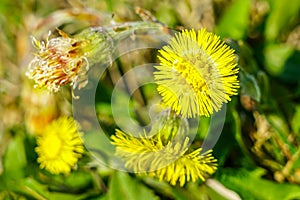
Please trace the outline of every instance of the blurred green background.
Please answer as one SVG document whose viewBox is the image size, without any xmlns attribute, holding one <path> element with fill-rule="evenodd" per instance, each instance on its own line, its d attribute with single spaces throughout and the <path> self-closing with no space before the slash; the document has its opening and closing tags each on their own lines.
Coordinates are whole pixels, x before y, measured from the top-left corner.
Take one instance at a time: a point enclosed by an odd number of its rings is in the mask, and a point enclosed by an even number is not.
<svg viewBox="0 0 300 200">
<path fill-rule="evenodd" d="M 208 199 L 300 199 L 300 50 L 300 1 L 266 0 L 163 0 L 159 1 L 149 0 L 144 1 L 86 0 L 47 0 L 43 1 L 25 0 L 21 1 L 1 0 L 0 5 L 0 118 L 0 199 L 131 199 L 189 199 L 193 200 Z M 72 114 L 70 93 L 65 90 L 58 94 L 50 96 L 46 93 L 35 93 L 32 88 L 32 84 L 24 75 L 33 53 L 30 37 L 45 38 L 49 30 L 55 31 L 56 26 L 69 34 L 83 27 L 107 25 L 113 20 L 118 22 L 141 21 L 140 16 L 135 13 L 135 6 L 148 10 L 161 22 L 173 29 L 178 30 L 182 28 L 195 29 L 206 28 L 221 36 L 231 47 L 235 49 L 239 59 L 240 72 L 239 77 L 241 87 L 238 95 L 228 104 L 225 124 L 221 137 L 213 150 L 219 164 L 218 171 L 205 183 L 200 181 L 186 184 L 184 188 L 171 186 L 164 182 L 159 182 L 155 179 L 117 171 L 100 165 L 87 154 L 78 163 L 78 169 L 65 178 L 62 174 L 54 176 L 40 169 L 36 161 L 34 130 L 40 129 L 45 121 L 50 121 L 58 115 L 68 115 Z M 108 74 L 104 79 L 96 108 L 99 113 L 99 120 L 110 135 L 116 127 L 113 123 L 108 97 L 111 92 L 117 72 Z M 142 51 L 120 59 L 113 64 L 119 72 L 125 72 L 133 63 L 156 61 L 152 51 L 146 52 Z M 205 136 L 205 131 L 210 121 L 201 117 L 199 133 L 195 140 L 201 142 Z M 153 87 L 145 87 L 140 91 L 144 98 L 152 97 Z M 133 101 L 140 102 L 138 94 Z"/>
</svg>

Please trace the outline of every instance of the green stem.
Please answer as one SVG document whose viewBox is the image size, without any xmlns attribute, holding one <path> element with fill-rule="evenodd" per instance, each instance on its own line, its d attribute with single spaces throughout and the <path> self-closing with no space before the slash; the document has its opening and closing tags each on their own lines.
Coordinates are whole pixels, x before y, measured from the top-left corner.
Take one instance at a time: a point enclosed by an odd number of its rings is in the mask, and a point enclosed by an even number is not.
<svg viewBox="0 0 300 200">
<path fill-rule="evenodd" d="M 130 22 L 122 23 L 114 25 L 102 27 L 97 27 L 91 28 L 91 30 L 98 31 L 102 33 L 107 34 L 108 36 L 114 44 L 112 45 L 115 45 L 125 39 L 130 38 L 134 40 L 136 35 L 140 35 L 161 34 L 169 35 L 169 32 L 167 27 L 159 23 L 151 22 L 137 21 L 139 22 Z"/>
</svg>

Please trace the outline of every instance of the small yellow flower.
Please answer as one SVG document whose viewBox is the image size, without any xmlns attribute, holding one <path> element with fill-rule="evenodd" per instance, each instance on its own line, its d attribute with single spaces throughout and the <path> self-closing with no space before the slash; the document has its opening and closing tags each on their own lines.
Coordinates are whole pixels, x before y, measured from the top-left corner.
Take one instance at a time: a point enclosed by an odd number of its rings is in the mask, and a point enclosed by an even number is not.
<svg viewBox="0 0 300 200">
<path fill-rule="evenodd" d="M 160 53 L 159 59 L 161 64 L 155 68 L 159 71 L 154 72 L 154 78 L 158 86 L 157 90 L 162 96 L 163 103 L 179 114 L 183 117 L 209 116 L 215 111 L 219 111 L 223 104 L 231 100 L 230 95 L 237 95 L 237 88 L 239 88 L 238 79 L 237 75 L 238 71 L 235 55 L 233 50 L 212 33 L 207 32 L 205 29 L 200 29 L 197 34 L 194 30 L 185 30 L 180 34 L 175 35 L 170 41 L 168 46 L 164 46 Z"/>
<path fill-rule="evenodd" d="M 51 92 L 55 92 L 59 91 L 60 87 L 66 85 L 71 85 L 73 89 L 77 88 L 79 89 L 84 87 L 88 83 L 87 75 L 90 65 L 95 64 L 102 55 L 105 55 L 104 51 L 106 51 L 108 43 L 106 42 L 105 37 L 102 33 L 89 30 L 84 31 L 75 37 L 70 37 L 65 33 L 59 29 L 60 37 L 49 39 L 50 33 L 46 41 L 39 41 L 33 38 L 33 45 L 37 51 L 34 58 L 30 63 L 26 75 L 35 81 L 35 87 L 48 89 Z"/>
<path fill-rule="evenodd" d="M 214 159 L 210 151 L 200 155 L 201 148 L 189 153 L 189 138 L 179 139 L 181 138 L 183 129 L 179 127 L 174 128 L 179 131 L 175 136 L 172 128 L 163 127 L 163 129 L 158 132 L 158 134 L 152 137 L 147 137 L 145 132 L 140 138 L 134 137 L 119 130 L 117 130 L 115 135 L 111 136 L 112 142 L 116 147 L 116 155 L 120 157 L 125 163 L 126 168 L 136 173 L 147 174 L 150 176 L 158 178 L 160 181 L 164 180 L 168 182 L 172 185 L 176 185 L 179 181 L 180 186 L 183 186 L 186 182 L 200 179 L 204 181 L 207 175 L 213 174 L 217 168 L 216 159 Z M 166 141 L 166 136 L 174 136 L 171 141 Z M 170 133 L 164 133 L 164 131 L 170 131 Z"/>
<path fill-rule="evenodd" d="M 71 170 L 71 168 L 74 168 L 78 160 L 82 155 L 84 149 L 81 138 L 82 133 L 77 131 L 79 127 L 73 118 L 61 117 L 45 127 L 44 131 L 37 139 L 37 145 L 38 145 L 35 149 L 38 155 L 38 159 L 37 160 L 40 164 L 40 168 L 44 168 L 53 174 L 57 174 L 61 173 L 68 174 Z"/>
</svg>

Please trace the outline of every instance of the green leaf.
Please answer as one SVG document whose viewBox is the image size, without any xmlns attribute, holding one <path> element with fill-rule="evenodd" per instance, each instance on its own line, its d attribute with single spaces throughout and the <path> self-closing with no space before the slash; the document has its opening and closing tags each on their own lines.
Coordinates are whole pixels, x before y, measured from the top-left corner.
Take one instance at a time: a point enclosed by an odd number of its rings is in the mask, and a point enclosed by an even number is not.
<svg viewBox="0 0 300 200">
<path fill-rule="evenodd" d="M 24 170 L 27 164 L 24 142 L 24 137 L 23 133 L 19 132 L 17 132 L 14 137 L 11 138 L 7 147 L 6 152 L 4 156 L 4 162 L 3 160 L 4 166 L 4 175 L 8 180 L 13 179 L 18 179 L 24 177 Z"/>
<path fill-rule="evenodd" d="M 157 180 L 157 179 L 149 177 L 146 177 L 143 179 L 145 183 L 155 189 L 156 192 L 160 194 L 161 199 L 168 199 L 185 200 L 187 199 L 192 200 L 213 199 L 223 200 L 227 199 L 223 197 L 219 192 L 215 190 L 211 187 L 207 185 L 202 182 L 202 184 L 199 184 L 199 182 L 188 182 L 184 188 L 177 186 L 176 187 L 172 186 L 166 182 Z"/>
<path fill-rule="evenodd" d="M 284 81 L 289 82 L 295 83 L 299 82 L 299 78 L 300 70 L 299 66 L 300 60 L 300 51 L 296 50 L 286 59 L 284 67 L 284 69 L 281 75 L 280 76 Z"/>
<path fill-rule="evenodd" d="M 268 41 L 271 41 L 276 39 L 282 32 L 292 21 L 294 19 L 298 16 L 300 8 L 300 1 L 298 0 L 292 0 L 288 2 L 281 0 L 269 0 L 271 10 L 267 20 L 266 21 L 265 36 Z"/>
<path fill-rule="evenodd" d="M 171 185 L 164 181 L 159 181 L 158 179 L 147 176 L 146 176 L 142 177 L 142 178 L 146 185 L 148 185 L 156 191 L 156 193 L 162 194 L 160 196 L 160 197 L 162 196 L 172 199 L 176 198 L 174 196 L 173 189 Z"/>
<path fill-rule="evenodd" d="M 196 197 L 187 191 L 181 188 L 172 188 L 172 191 L 174 196 L 176 200 L 187 200 L 185 199 L 194 200 L 199 200 L 197 199 L 196 198 Z"/>
<path fill-rule="evenodd" d="M 67 176 L 65 180 L 65 184 L 70 187 L 76 189 L 84 188 L 88 186 L 91 183 L 92 179 L 91 175 L 88 173 L 80 171 L 76 171 L 69 174 L 69 176 Z"/>
<path fill-rule="evenodd" d="M 70 190 L 63 192 L 50 191 L 49 186 L 49 184 L 43 184 L 30 177 L 23 179 L 16 182 L 14 181 L 8 181 L 7 184 L 7 190 L 15 192 L 19 194 L 23 194 L 33 199 L 43 200 L 48 199 L 55 199 L 74 200 L 91 199 L 91 195 L 92 196 L 98 195 L 98 193 L 92 190 L 87 190 L 86 189 L 84 193 L 78 193 L 78 191 L 72 191 Z M 80 176 L 82 177 L 78 178 L 73 177 L 66 181 L 70 182 L 72 178 L 74 182 L 73 185 L 78 187 L 79 184 L 83 184 L 81 183 L 85 181 L 78 182 L 79 179 L 83 178 L 82 175 L 76 174 Z M 65 187 L 61 185 L 60 190 L 65 189 L 67 189 Z M 75 177 L 77 175 L 75 174 L 74 174 Z"/>
<path fill-rule="evenodd" d="M 247 31 L 248 26 L 249 22 L 250 4 L 251 0 L 235 0 L 225 13 L 221 18 L 216 28 L 216 32 L 222 37 L 229 37 L 236 40 L 244 38 Z"/>
<path fill-rule="evenodd" d="M 89 200 L 107 200 L 107 196 L 105 193 L 104 195 L 97 197 L 93 198 L 89 198 Z"/>
<path fill-rule="evenodd" d="M 217 181 L 213 179 L 208 179 L 205 184 L 203 184 L 199 185 L 195 183 L 191 183 L 187 184 L 187 188 L 188 192 L 192 194 L 196 197 L 198 197 L 195 199 L 209 199 L 228 200 L 239 199 L 238 195 L 235 192 L 231 191 L 223 186 L 222 184 Z"/>
<path fill-rule="evenodd" d="M 55 199 L 71 200 L 80 200 L 85 199 L 86 195 L 82 194 L 84 195 L 73 194 L 63 193 L 54 192 L 51 192 L 48 197 L 47 199 L 53 199 L 57 200 Z"/>
<path fill-rule="evenodd" d="M 122 199 L 139 200 L 141 199 L 146 200 L 155 200 L 159 199 L 154 193 L 154 192 L 142 184 L 138 181 L 129 176 L 127 173 L 123 172 L 116 172 L 111 178 L 109 185 L 108 198 L 108 200 L 118 200 Z"/>
<path fill-rule="evenodd" d="M 285 200 L 300 199 L 300 186 L 286 183 L 278 183 L 268 180 L 261 178 L 265 170 L 259 169 L 252 171 L 248 171 L 244 169 L 223 169 L 218 178 L 222 184 L 231 189 L 239 193 L 242 199 L 252 199 L 269 200 L 278 199 Z"/>
<path fill-rule="evenodd" d="M 0 194 L 0 199 L 3 200 L 13 200 L 11 199 L 15 200 L 14 199 L 20 200 L 24 200 L 28 199 L 24 196 L 14 193 L 10 191 L 4 191 L 0 190 L 1 191 Z"/>
<path fill-rule="evenodd" d="M 12 180 L 6 180 L 6 185 L 5 190 L 13 193 L 15 192 L 16 193 L 24 195 L 28 197 L 30 197 L 30 199 L 35 199 L 42 200 L 47 199 L 48 194 L 47 185 L 44 185 L 40 183 L 34 179 L 30 177 L 28 177 L 28 178 L 16 180 L 10 179 Z"/>
<path fill-rule="evenodd" d="M 40 183 L 34 179 L 30 177 L 23 179 L 19 182 L 20 191 L 25 192 L 29 195 L 38 199 L 43 199 L 43 198 L 48 196 L 48 192 L 47 187 L 48 189 L 47 185 L 44 185 Z"/>
<path fill-rule="evenodd" d="M 241 92 L 242 95 L 246 95 L 250 97 L 255 100 L 255 101 L 260 102 L 261 98 L 261 92 L 259 87 L 257 81 L 253 75 L 249 74 L 243 70 L 241 69 L 239 74 L 240 78 Z"/>
<path fill-rule="evenodd" d="M 292 127 L 293 132 L 297 134 L 299 138 L 300 136 L 300 122 L 299 124 L 300 120 L 300 105 L 297 105 L 295 109 L 295 111 L 292 121 L 291 125 Z"/>
<path fill-rule="evenodd" d="M 50 176 L 48 180 L 44 180 L 44 183 L 47 184 L 50 189 L 50 190 L 57 191 L 62 191 L 62 190 L 70 192 L 77 192 L 82 190 L 87 189 L 91 186 L 92 182 L 92 178 L 91 174 L 85 171 L 74 171 L 68 175 L 60 175 Z"/>
<path fill-rule="evenodd" d="M 265 67 L 268 72 L 272 75 L 277 76 L 281 75 L 284 71 L 285 70 L 286 62 L 294 52 L 294 49 L 291 47 L 287 45 L 283 44 L 270 44 L 264 49 L 265 59 Z"/>
</svg>

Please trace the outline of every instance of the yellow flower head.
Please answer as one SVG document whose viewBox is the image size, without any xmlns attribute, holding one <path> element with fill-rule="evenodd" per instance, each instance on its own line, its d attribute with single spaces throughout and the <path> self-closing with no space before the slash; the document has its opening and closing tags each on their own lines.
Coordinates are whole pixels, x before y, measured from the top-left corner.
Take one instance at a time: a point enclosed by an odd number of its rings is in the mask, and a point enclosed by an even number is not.
<svg viewBox="0 0 300 200">
<path fill-rule="evenodd" d="M 167 120 L 162 129 L 158 130 L 158 134 L 148 138 L 146 132 L 138 138 L 135 137 L 130 134 L 126 134 L 120 130 L 116 130 L 116 135 L 111 136 L 112 142 L 116 147 L 116 155 L 120 157 L 125 163 L 126 168 L 136 173 L 147 174 L 150 176 L 158 178 L 160 181 L 164 180 L 175 186 L 179 182 L 180 186 L 183 186 L 186 182 L 200 179 L 204 181 L 207 175 L 213 174 L 217 168 L 216 159 L 214 159 L 210 151 L 200 155 L 201 148 L 194 151 L 189 151 L 189 138 L 185 136 L 183 132 L 181 132 L 186 130 L 181 125 L 175 124 L 174 126 L 166 127 L 170 124 Z M 177 130 L 177 134 L 173 132 Z M 177 121 L 174 123 L 178 123 L 178 119 Z M 170 139 L 167 142 L 166 139 Z"/>
<path fill-rule="evenodd" d="M 177 181 L 181 187 L 187 182 L 191 181 L 194 182 L 199 179 L 205 182 L 206 177 L 214 173 L 217 169 L 217 161 L 212 155 L 212 149 L 202 154 L 200 153 L 202 149 L 200 148 L 196 150 L 189 153 L 186 151 L 184 152 L 185 154 L 176 160 L 165 167 L 158 169 L 159 170 L 149 172 L 149 176 L 155 177 L 159 178 L 160 181 L 164 180 L 168 181 L 172 185 L 176 185 Z"/>
<path fill-rule="evenodd" d="M 205 29 L 200 29 L 197 34 L 194 30 L 185 30 L 180 34 L 175 35 L 170 41 L 168 46 L 164 46 L 162 50 L 158 51 L 162 54 L 158 57 L 160 61 L 160 65 L 155 67 L 159 70 L 154 73 L 154 78 L 158 86 L 157 90 L 162 96 L 163 103 L 179 114 L 183 117 L 209 116 L 215 111 L 219 111 L 223 104 L 231 100 L 230 95 L 237 95 L 237 88 L 239 87 L 237 74 L 238 70 L 235 56 L 233 50 L 212 33 L 207 32 Z"/>
<path fill-rule="evenodd" d="M 57 92 L 60 88 L 62 86 L 69 84 L 71 85 L 73 89 L 77 88 L 79 89 L 84 87 L 87 83 L 87 74 L 90 65 L 94 63 L 96 56 L 100 57 L 104 53 L 100 51 L 103 47 L 105 43 L 104 35 L 101 33 L 88 30 L 73 38 L 68 36 L 68 35 L 59 29 L 60 37 L 49 39 L 48 37 L 45 42 L 43 41 L 39 41 L 33 38 L 33 44 L 37 51 L 34 58 L 29 64 L 29 68 L 26 74 L 29 78 L 35 80 L 35 87 L 41 88 L 45 88 L 52 92 Z"/>
<path fill-rule="evenodd" d="M 67 174 L 72 170 L 70 169 L 74 167 L 84 151 L 84 149 L 81 138 L 82 133 L 77 131 L 79 127 L 73 118 L 61 117 L 45 127 L 44 131 L 37 139 L 37 146 L 35 150 L 39 156 L 37 160 L 43 170 L 43 168 L 54 174 L 64 173 Z"/>
</svg>

